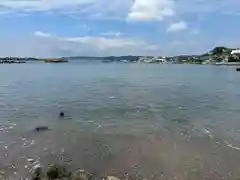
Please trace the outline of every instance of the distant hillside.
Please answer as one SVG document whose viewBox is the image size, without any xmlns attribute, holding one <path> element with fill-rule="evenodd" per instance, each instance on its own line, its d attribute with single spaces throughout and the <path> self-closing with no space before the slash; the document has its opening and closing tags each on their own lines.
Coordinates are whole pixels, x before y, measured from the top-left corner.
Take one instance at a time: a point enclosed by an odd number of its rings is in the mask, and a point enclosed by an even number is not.
<svg viewBox="0 0 240 180">
<path fill-rule="evenodd" d="M 73 57 L 63 57 L 70 60 L 101 60 L 105 58 L 103 57 L 97 57 L 83 56 L 77 56 Z"/>
<path fill-rule="evenodd" d="M 113 61 L 119 61 L 128 60 L 126 61 L 132 62 L 139 61 L 137 60 L 141 57 L 139 56 L 111 56 L 103 58 L 106 60 Z"/>
<path fill-rule="evenodd" d="M 229 54 L 229 56 L 233 49 L 235 48 L 229 48 L 222 46 L 218 46 L 220 47 L 216 47 L 214 48 L 208 52 L 201 55 L 202 56 L 206 56 L 213 55 L 211 56 L 218 55 Z"/>
<path fill-rule="evenodd" d="M 115 61 L 119 61 L 126 60 L 130 62 L 133 62 L 138 60 L 140 56 L 115 56 L 99 57 L 95 57 L 81 56 L 77 56 L 75 57 L 65 57 L 66 59 L 73 60 L 99 60 L 111 62 Z"/>
<path fill-rule="evenodd" d="M 230 53 L 234 50 L 236 50 L 236 48 L 228 48 L 223 46 L 219 46 L 212 49 L 212 50 L 208 52 L 201 55 L 201 57 L 207 57 L 205 56 L 211 57 L 212 60 L 219 61 L 219 62 L 225 60 L 223 59 L 228 59 L 228 62 L 239 62 L 240 60 L 240 54 L 232 54 Z"/>
</svg>

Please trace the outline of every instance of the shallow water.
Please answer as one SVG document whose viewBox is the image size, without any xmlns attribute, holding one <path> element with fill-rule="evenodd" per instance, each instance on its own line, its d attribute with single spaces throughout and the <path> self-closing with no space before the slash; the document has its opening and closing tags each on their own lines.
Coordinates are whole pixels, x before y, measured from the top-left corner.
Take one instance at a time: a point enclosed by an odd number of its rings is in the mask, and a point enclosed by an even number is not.
<svg viewBox="0 0 240 180">
<path fill-rule="evenodd" d="M 65 64 L 53 64 L 35 63 L 4 65 L 0 65 L 0 112 L 1 116 L 0 137 L 0 167 L 6 175 L 12 177 L 27 176 L 32 167 L 39 163 L 44 165 L 58 161 L 65 164 L 71 169 L 80 167 L 101 176 L 106 173 L 120 175 L 127 172 L 134 177 L 153 179 L 158 178 L 199 179 L 218 179 L 223 176 L 227 179 L 233 179 L 238 176 L 239 170 L 240 148 L 240 125 L 239 121 L 240 107 L 240 75 L 233 67 L 182 65 L 122 64 L 82 63 L 76 61 Z M 51 130 L 38 133 L 32 131 L 37 126 L 48 126 Z M 66 118 L 59 119 L 59 115 L 61 111 L 65 112 Z"/>
</svg>

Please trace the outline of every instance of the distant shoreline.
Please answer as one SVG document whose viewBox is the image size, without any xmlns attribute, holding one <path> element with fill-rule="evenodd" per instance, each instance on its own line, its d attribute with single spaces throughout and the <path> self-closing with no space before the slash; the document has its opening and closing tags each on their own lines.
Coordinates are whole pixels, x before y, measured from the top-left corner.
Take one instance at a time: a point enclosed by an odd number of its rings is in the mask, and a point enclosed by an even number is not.
<svg viewBox="0 0 240 180">
<path fill-rule="evenodd" d="M 125 63 L 135 63 L 139 62 L 144 63 L 161 63 L 166 64 L 164 63 L 181 64 L 202 64 L 225 65 L 239 65 L 240 63 L 240 51 L 238 48 L 232 49 L 234 48 L 219 47 L 215 47 L 210 51 L 206 53 L 199 55 L 186 55 L 170 56 L 164 57 L 166 56 L 132 56 L 134 55 L 117 56 L 93 57 L 89 56 L 74 56 L 55 58 L 44 58 L 22 57 L 4 57 L 0 58 L 0 62 L 6 62 L 10 61 L 12 62 L 17 61 L 15 62 L 40 61 L 54 63 L 62 62 L 66 62 L 69 60 L 79 60 L 100 61 L 106 63 L 116 62 Z"/>
</svg>

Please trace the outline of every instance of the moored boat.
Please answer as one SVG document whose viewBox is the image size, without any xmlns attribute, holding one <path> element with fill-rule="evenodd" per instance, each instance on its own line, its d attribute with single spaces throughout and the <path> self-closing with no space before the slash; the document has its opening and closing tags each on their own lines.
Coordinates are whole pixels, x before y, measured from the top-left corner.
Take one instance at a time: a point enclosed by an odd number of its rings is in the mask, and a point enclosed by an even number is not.
<svg viewBox="0 0 240 180">
<path fill-rule="evenodd" d="M 47 63 L 63 63 L 68 62 L 68 60 L 63 58 L 59 59 L 45 59 L 44 62 Z"/>
</svg>

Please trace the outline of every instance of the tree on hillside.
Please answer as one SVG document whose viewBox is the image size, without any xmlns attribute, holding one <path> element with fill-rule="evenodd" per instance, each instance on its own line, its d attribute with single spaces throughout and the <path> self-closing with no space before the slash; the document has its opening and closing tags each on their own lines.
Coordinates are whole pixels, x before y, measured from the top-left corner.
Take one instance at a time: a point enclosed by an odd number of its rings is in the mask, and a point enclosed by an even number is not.
<svg viewBox="0 0 240 180">
<path fill-rule="evenodd" d="M 229 52 L 230 49 L 222 46 L 218 46 L 220 47 L 216 47 L 211 51 L 209 52 L 213 55 L 221 55 L 221 54 Z"/>
</svg>

